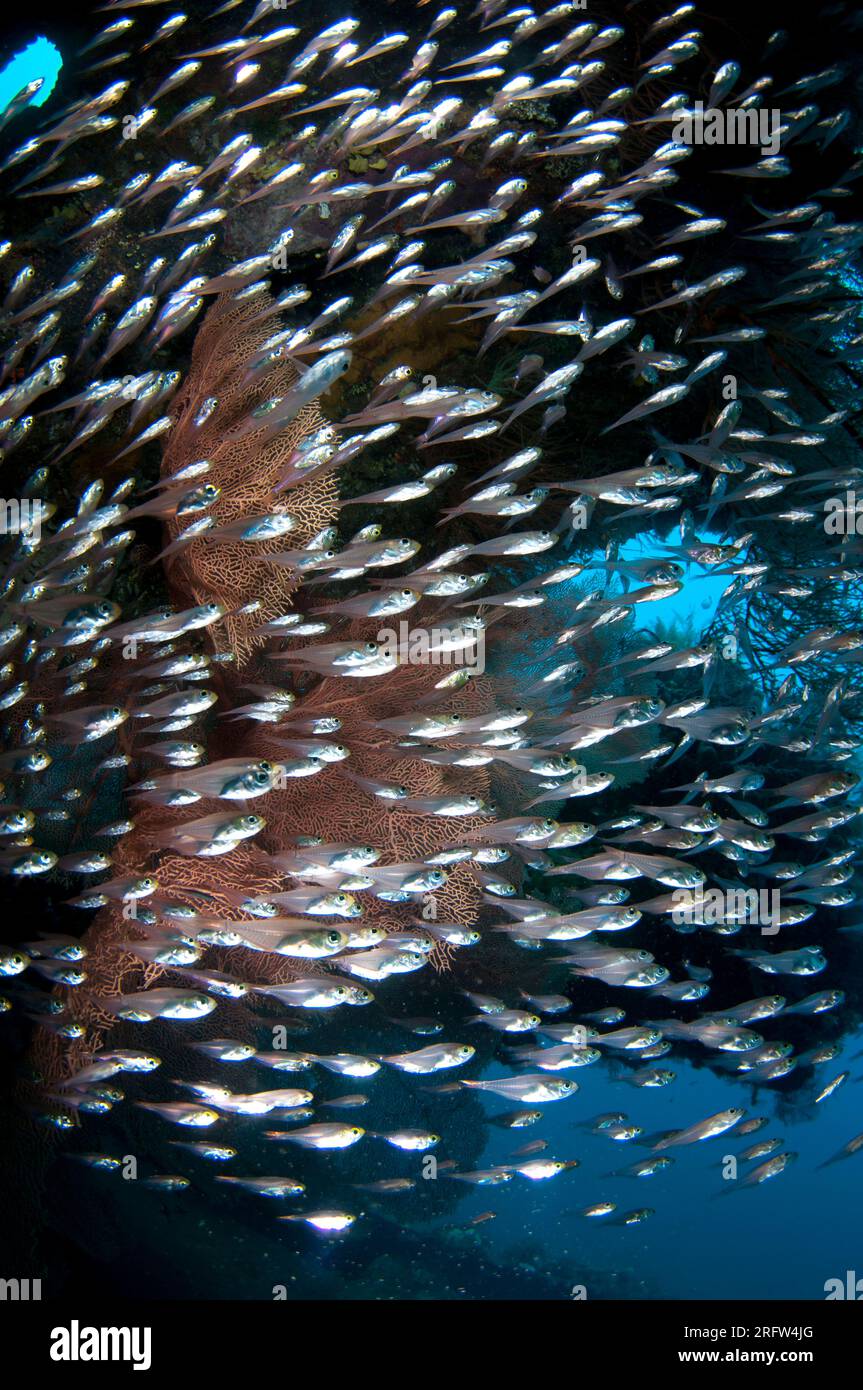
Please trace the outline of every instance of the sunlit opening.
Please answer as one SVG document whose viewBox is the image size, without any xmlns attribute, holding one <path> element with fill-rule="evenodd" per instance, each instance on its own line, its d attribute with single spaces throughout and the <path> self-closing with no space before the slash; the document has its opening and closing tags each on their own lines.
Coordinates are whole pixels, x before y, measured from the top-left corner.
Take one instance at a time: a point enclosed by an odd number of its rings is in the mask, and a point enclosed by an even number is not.
<svg viewBox="0 0 863 1390">
<path fill-rule="evenodd" d="M 42 106 L 54 89 L 62 64 L 62 57 L 56 46 L 44 36 L 40 36 L 17 54 L 0 72 L 0 115 L 17 94 L 31 82 L 40 77 L 44 79 L 43 85 L 28 104 Z"/>
</svg>

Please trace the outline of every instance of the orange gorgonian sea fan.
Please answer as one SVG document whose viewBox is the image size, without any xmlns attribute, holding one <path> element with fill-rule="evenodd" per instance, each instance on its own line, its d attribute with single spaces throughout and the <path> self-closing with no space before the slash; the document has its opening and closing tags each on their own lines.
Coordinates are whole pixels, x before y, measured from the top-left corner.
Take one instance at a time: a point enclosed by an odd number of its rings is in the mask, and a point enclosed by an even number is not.
<svg viewBox="0 0 863 1390">
<path fill-rule="evenodd" d="M 198 461 L 208 460 L 207 482 L 218 490 L 212 531 L 177 545 L 183 521 L 168 522 L 167 577 L 176 609 L 216 603 L 225 616 L 205 629 L 204 641 L 222 657 L 207 674 L 219 697 L 207 734 L 207 763 L 233 758 L 279 765 L 297 755 L 312 719 L 338 721 L 342 759 L 324 763 L 315 776 L 279 778 L 265 798 L 262 833 L 220 856 L 201 858 L 174 850 L 171 836 L 188 822 L 225 811 L 227 802 L 204 798 L 185 809 L 135 800 L 134 827 L 114 848 L 112 871 L 122 884 L 144 879 L 157 885 L 152 897 L 119 896 L 106 903 L 86 933 L 87 987 L 67 991 L 67 1016 L 86 1031 L 71 1042 L 44 1031 L 36 1041 L 36 1063 L 49 1080 L 74 1073 L 101 1046 L 117 1021 L 104 1001 L 160 983 L 178 983 L 176 971 L 137 954 L 135 944 L 162 941 L 166 925 L 149 920 L 165 903 L 195 912 L 207 926 L 237 921 L 257 944 L 264 928 L 241 905 L 299 885 L 277 862 L 304 837 L 379 848 L 383 866 L 411 863 L 460 844 L 487 816 L 435 817 L 375 796 L 355 779 L 400 785 L 408 798 L 441 797 L 456 785 L 448 770 L 419 759 L 399 736 L 378 724 L 418 710 L 433 696 L 435 712 L 468 718 L 494 706 L 494 681 L 478 676 L 452 696 L 435 688 L 443 675 L 441 666 L 403 664 L 384 679 L 354 682 L 287 672 L 264 625 L 303 603 L 302 575 L 271 560 L 285 542 L 222 539 L 217 528 L 273 511 L 273 492 L 297 446 L 326 423 L 317 405 L 305 405 L 288 429 L 263 446 L 258 431 L 234 438 L 232 430 L 262 403 L 289 390 L 298 374 L 278 355 L 250 381 L 250 370 L 274 332 L 273 300 L 260 293 L 244 302 L 224 293 L 213 304 L 197 335 L 188 375 L 174 405 L 175 425 L 163 459 L 162 486 Z M 288 538 L 295 549 L 304 545 L 337 517 L 337 488 L 330 475 L 301 483 L 280 496 L 297 525 Z M 439 919 L 469 925 L 477 922 L 482 902 L 481 882 L 469 868 L 457 863 L 434 897 L 434 912 Z M 276 983 L 327 968 L 298 962 L 257 946 L 230 951 L 230 970 L 248 981 Z M 276 724 L 242 717 L 250 692 L 293 682 L 299 698 Z M 133 709 L 142 688 L 138 671 L 153 655 L 153 645 L 132 640 L 112 668 L 112 680 L 124 685 Z M 413 925 L 419 909 L 418 898 L 403 905 L 372 898 L 364 910 L 364 923 L 388 933 Z M 132 719 L 121 731 L 122 743 L 138 768 L 143 745 L 151 747 L 153 720 Z M 458 769 L 458 793 L 488 803 L 491 779 L 485 768 Z M 341 639 L 366 641 L 375 636 L 381 620 L 340 619 L 333 630 Z M 226 967 L 228 953 L 213 947 L 195 964 L 198 970 Z M 421 603 L 416 623 L 434 622 L 434 602 Z M 178 654 L 190 648 L 182 637 L 169 648 Z M 443 965 L 447 951 L 437 943 L 436 958 Z M 171 1029 L 159 1044 L 170 1046 Z"/>
<path fill-rule="evenodd" d="M 272 355 L 266 370 L 249 380 L 249 366 L 263 351 L 274 330 L 272 299 L 262 306 L 262 295 L 238 301 L 231 292 L 219 295 L 197 334 L 189 371 L 173 407 L 175 422 L 163 459 L 162 479 L 166 481 L 197 460 L 210 461 L 206 480 L 221 490 L 209 514 L 220 527 L 273 509 L 272 491 L 281 479 L 287 461 L 304 438 L 326 424 L 316 403 L 304 406 L 289 427 L 264 444 L 254 431 L 234 440 L 232 433 L 254 408 L 290 390 L 298 375 L 285 356 Z M 219 638 L 227 641 L 239 670 L 247 663 L 253 647 L 264 645 L 255 630 L 290 607 L 298 581 L 292 571 L 268 563 L 267 556 L 284 548 L 284 540 L 251 544 L 227 540 L 212 541 L 205 534 L 165 557 L 168 584 L 180 605 L 218 601 L 229 614 L 219 626 Z M 337 517 L 337 488 L 330 475 L 301 484 L 277 503 L 297 521 L 288 543 L 299 548 Z M 181 518 L 166 527 L 173 542 L 185 527 Z M 253 614 L 233 612 L 256 600 L 259 605 Z"/>
</svg>

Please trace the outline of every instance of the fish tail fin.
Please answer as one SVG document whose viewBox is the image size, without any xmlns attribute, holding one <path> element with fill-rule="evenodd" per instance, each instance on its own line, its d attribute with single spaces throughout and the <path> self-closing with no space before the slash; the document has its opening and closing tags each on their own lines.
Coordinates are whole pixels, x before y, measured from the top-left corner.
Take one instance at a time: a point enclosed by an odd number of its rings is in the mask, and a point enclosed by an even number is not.
<svg viewBox="0 0 863 1390">
<path fill-rule="evenodd" d="M 684 734 L 674 753 L 669 758 L 664 765 L 666 769 L 681 757 L 693 741 L 690 735 Z"/>
</svg>

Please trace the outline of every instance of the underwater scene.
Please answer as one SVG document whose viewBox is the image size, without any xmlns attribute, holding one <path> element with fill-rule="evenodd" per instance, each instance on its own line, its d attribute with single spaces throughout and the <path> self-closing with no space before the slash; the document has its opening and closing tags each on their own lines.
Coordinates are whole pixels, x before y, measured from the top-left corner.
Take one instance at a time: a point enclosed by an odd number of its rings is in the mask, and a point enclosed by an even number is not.
<svg viewBox="0 0 863 1390">
<path fill-rule="evenodd" d="M 863 612 L 863 13 L 844 0 L 803 7 L 638 0 L 356 0 L 113 0 L 8 14 L 0 24 L 0 895 L 1 1296 L 253 1301 L 844 1301 L 863 1298 Z"/>
</svg>

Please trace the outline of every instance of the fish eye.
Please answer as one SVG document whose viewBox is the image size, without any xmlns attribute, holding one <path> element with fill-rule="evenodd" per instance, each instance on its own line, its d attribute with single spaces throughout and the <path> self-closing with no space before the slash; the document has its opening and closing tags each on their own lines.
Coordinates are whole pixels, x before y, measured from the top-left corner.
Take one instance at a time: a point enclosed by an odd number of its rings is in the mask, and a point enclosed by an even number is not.
<svg viewBox="0 0 863 1390">
<path fill-rule="evenodd" d="M 341 941 L 341 935 L 338 931 L 334 930 L 327 933 L 327 941 L 333 945 L 338 945 Z"/>
<path fill-rule="evenodd" d="M 274 765 L 268 761 L 264 759 L 259 765 L 261 771 L 268 774 L 273 770 Z"/>
<path fill-rule="evenodd" d="M 357 1127 L 353 1127 L 350 1132 L 353 1136 L 360 1137 L 363 1131 Z"/>
<path fill-rule="evenodd" d="M 412 597 L 412 591 L 406 588 L 401 591 L 401 597 L 407 599 Z"/>
</svg>

